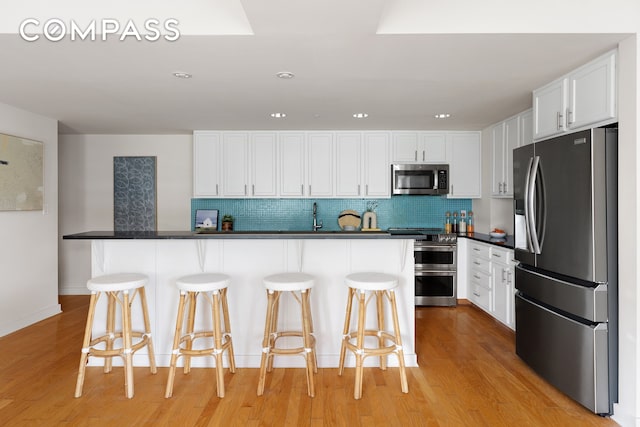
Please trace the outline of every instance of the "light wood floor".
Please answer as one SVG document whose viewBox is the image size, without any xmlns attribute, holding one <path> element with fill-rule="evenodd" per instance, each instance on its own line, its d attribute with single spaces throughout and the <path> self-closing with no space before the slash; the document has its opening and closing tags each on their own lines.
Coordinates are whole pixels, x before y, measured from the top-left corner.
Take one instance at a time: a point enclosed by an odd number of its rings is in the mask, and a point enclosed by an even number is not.
<svg viewBox="0 0 640 427">
<path fill-rule="evenodd" d="M 475 307 L 465 305 L 454 308 L 418 308 L 416 312 L 417 348 L 420 368 L 408 369 L 409 394 L 401 394 L 397 369 L 382 371 L 376 368 L 365 368 L 363 399 L 353 400 L 353 369 L 348 369 L 343 377 L 337 377 L 337 369 L 320 369 L 317 375 L 316 398 L 307 398 L 304 369 L 277 369 L 268 376 L 264 397 L 257 398 L 258 369 L 240 369 L 234 374 L 225 373 L 226 398 L 216 398 L 214 374 L 211 369 L 195 369 L 186 377 L 178 370 L 173 399 L 163 398 L 168 368 L 160 368 L 156 376 L 143 367 L 135 369 L 135 397 L 129 400 L 124 397 L 123 368 L 115 368 L 113 373 L 104 375 L 100 368 L 88 368 L 83 397 L 77 399 L 73 397 L 88 299 L 83 296 L 60 297 L 64 313 L 0 339 L 0 425 L 9 426 L 139 426 L 267 426 L 271 425 L 312 426 L 336 425 L 365 426 L 613 426 L 614 421 L 594 415 L 545 383 L 524 365 L 514 353 L 514 335 Z"/>
</svg>

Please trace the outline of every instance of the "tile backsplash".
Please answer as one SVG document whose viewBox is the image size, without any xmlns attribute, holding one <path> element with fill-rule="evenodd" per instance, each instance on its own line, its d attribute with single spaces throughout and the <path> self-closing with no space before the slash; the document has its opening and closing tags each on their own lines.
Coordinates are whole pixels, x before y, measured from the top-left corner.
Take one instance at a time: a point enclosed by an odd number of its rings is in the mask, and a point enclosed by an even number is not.
<svg viewBox="0 0 640 427">
<path fill-rule="evenodd" d="M 395 196 L 388 199 L 263 199 L 203 199 L 199 198 L 191 200 L 191 227 L 194 228 L 196 209 L 219 209 L 219 218 L 227 214 L 235 216 L 234 230 L 239 231 L 266 230 L 312 230 L 312 209 L 314 201 L 318 204 L 317 219 L 323 222 L 323 231 L 339 230 L 338 216 L 342 210 L 352 209 L 363 214 L 371 203 L 377 203 L 376 211 L 378 227 L 384 230 L 390 227 L 444 227 L 445 211 L 472 210 L 472 203 L 470 199 L 448 199 L 443 196 Z"/>
</svg>

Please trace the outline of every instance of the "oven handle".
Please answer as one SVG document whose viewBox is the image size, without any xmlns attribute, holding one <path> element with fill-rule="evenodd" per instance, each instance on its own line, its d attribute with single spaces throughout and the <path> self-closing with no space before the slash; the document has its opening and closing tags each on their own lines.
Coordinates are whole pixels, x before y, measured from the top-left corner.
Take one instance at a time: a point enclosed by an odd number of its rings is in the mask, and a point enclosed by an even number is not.
<svg viewBox="0 0 640 427">
<path fill-rule="evenodd" d="M 456 276 L 457 274 L 456 270 L 422 270 L 420 271 L 416 271 L 414 272 L 414 276 L 424 277 L 425 276 Z"/>
<path fill-rule="evenodd" d="M 423 252 L 431 251 L 432 252 L 446 252 L 455 251 L 456 249 L 456 245 L 422 245 L 414 244 L 414 251 Z"/>
</svg>

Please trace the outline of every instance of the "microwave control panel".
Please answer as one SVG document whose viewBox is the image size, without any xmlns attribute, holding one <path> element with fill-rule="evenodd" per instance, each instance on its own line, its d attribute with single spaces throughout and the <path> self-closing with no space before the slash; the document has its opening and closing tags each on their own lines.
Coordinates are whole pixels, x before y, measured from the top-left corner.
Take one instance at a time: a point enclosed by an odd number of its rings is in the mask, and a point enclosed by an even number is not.
<svg viewBox="0 0 640 427">
<path fill-rule="evenodd" d="M 446 170 L 438 170 L 438 189 L 447 189 L 448 187 L 447 172 Z"/>
</svg>

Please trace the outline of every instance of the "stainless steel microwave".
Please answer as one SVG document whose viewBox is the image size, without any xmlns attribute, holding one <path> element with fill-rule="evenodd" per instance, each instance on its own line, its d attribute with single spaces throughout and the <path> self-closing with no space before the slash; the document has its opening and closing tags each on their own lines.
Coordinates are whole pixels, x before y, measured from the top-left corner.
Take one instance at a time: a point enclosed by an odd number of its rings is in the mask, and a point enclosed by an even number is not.
<svg viewBox="0 0 640 427">
<path fill-rule="evenodd" d="M 449 184 L 449 165 L 441 164 L 395 164 L 391 166 L 392 172 L 392 195 L 408 194 L 421 195 L 439 195 L 448 194 Z"/>
</svg>

